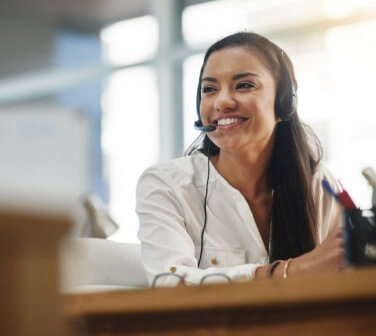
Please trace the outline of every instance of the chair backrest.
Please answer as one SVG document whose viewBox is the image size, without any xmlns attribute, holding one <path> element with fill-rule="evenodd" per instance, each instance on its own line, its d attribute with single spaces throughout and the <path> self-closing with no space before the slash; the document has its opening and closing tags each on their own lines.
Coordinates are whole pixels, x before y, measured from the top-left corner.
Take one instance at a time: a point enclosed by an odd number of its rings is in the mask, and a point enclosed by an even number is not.
<svg viewBox="0 0 376 336">
<path fill-rule="evenodd" d="M 73 238 L 64 243 L 61 254 L 61 290 L 64 292 L 76 292 L 121 289 L 131 289 L 148 287 L 148 283 L 141 259 L 140 244 L 121 243 L 99 238 Z"/>
</svg>

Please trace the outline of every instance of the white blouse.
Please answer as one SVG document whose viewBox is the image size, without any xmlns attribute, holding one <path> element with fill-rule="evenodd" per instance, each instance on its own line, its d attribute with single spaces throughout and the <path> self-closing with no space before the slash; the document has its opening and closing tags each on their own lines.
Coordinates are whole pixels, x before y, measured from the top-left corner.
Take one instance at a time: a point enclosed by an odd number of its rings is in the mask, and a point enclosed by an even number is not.
<svg viewBox="0 0 376 336">
<path fill-rule="evenodd" d="M 183 275 L 188 283 L 198 284 L 205 275 L 217 273 L 223 274 L 234 281 L 248 280 L 253 278 L 256 266 L 269 263 L 269 257 L 247 201 L 239 191 L 231 186 L 217 171 L 211 162 L 208 187 L 207 208 L 207 221 L 204 238 L 204 245 L 200 268 L 197 267 L 200 250 L 202 228 L 204 223 L 204 200 L 206 187 L 208 158 L 202 152 L 194 155 L 180 158 L 148 168 L 140 177 L 137 187 L 137 202 L 136 209 L 140 224 L 138 236 L 141 242 L 142 259 L 150 284 L 156 275 L 167 272 Z M 322 242 L 334 227 L 342 224 L 341 208 L 333 198 L 322 189 L 321 180 L 326 178 L 333 187 L 336 183 L 331 173 L 321 165 L 314 177 L 314 189 L 315 201 L 318 207 L 318 242 Z M 169 277 L 165 277 L 166 285 L 169 281 Z"/>
</svg>

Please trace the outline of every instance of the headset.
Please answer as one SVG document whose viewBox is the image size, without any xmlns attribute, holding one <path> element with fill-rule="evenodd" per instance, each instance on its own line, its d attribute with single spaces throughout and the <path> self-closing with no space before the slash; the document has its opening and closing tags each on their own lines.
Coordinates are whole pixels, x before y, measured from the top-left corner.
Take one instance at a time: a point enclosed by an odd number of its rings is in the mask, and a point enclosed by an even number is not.
<svg viewBox="0 0 376 336">
<path fill-rule="evenodd" d="M 281 83 L 278 86 L 275 103 L 275 110 L 278 117 L 282 119 L 282 121 L 287 122 L 291 120 L 297 111 L 297 107 L 298 99 L 295 86 L 291 75 L 285 60 L 284 52 L 282 49 L 279 56 L 280 61 L 282 77 Z M 207 207 L 208 185 L 210 174 L 210 146 L 211 142 L 209 140 L 207 155 L 208 159 L 207 166 L 207 177 L 204 201 L 204 222 L 201 234 L 200 251 L 198 263 L 198 267 L 200 266 L 203 250 L 204 235 L 207 222 Z M 194 123 L 194 128 L 199 131 L 207 133 L 217 130 L 215 126 L 204 126 L 201 119 L 200 109 L 201 97 L 201 87 L 199 82 L 196 97 L 196 108 L 198 119 Z"/>
<path fill-rule="evenodd" d="M 284 52 L 285 51 L 281 50 L 280 57 L 280 61 L 282 73 L 282 83 L 280 83 L 276 98 L 275 109 L 278 117 L 282 119 L 282 121 L 290 121 L 294 115 L 297 111 L 298 99 L 295 86 L 292 77 L 285 60 Z"/>
</svg>

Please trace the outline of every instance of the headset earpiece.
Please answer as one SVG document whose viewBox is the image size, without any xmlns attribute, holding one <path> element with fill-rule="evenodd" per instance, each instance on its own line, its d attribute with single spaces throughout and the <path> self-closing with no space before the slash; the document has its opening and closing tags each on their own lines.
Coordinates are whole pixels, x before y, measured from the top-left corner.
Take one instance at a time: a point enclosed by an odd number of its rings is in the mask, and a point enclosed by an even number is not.
<svg viewBox="0 0 376 336">
<path fill-rule="evenodd" d="M 275 107 L 278 118 L 279 117 L 284 121 L 290 120 L 297 111 L 297 96 L 295 86 L 292 80 L 292 78 L 284 58 L 284 54 L 282 50 L 281 57 L 281 61 L 282 75 L 283 79 L 277 94 L 276 105 Z"/>
</svg>

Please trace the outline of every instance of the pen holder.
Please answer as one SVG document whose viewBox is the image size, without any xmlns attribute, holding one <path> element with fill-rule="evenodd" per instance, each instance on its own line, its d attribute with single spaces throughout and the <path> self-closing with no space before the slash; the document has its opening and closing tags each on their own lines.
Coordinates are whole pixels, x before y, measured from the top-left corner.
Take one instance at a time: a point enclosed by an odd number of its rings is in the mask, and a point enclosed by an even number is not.
<svg viewBox="0 0 376 336">
<path fill-rule="evenodd" d="M 373 208 L 369 210 L 354 209 L 345 211 L 344 220 L 345 255 L 346 262 L 348 265 L 359 266 L 376 265 L 376 208 Z"/>
</svg>

